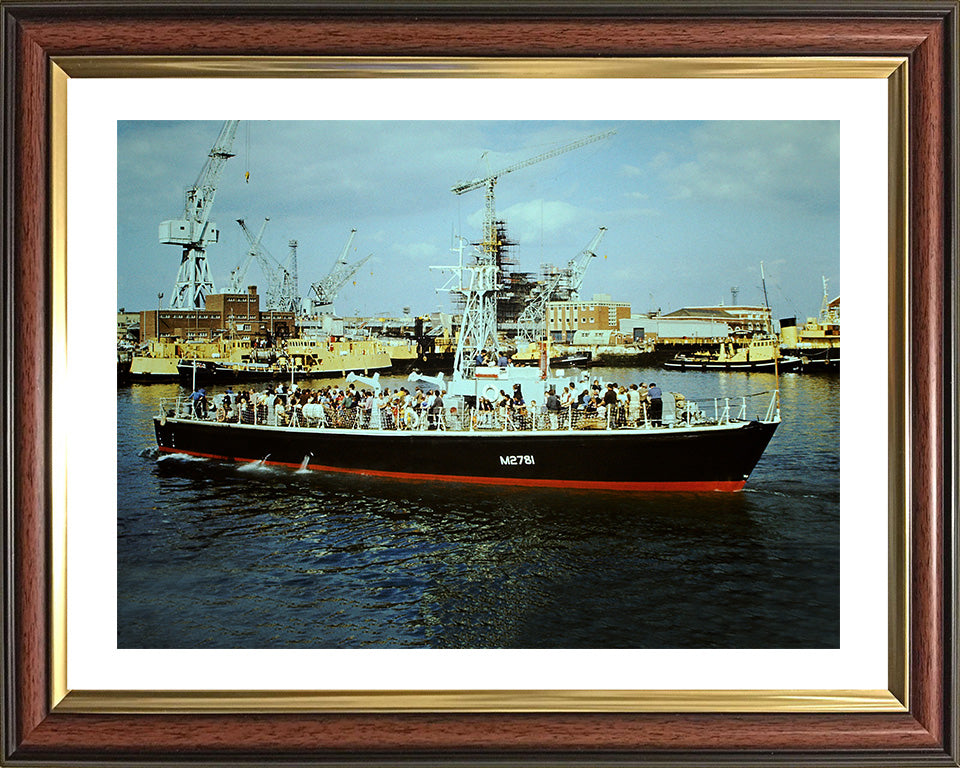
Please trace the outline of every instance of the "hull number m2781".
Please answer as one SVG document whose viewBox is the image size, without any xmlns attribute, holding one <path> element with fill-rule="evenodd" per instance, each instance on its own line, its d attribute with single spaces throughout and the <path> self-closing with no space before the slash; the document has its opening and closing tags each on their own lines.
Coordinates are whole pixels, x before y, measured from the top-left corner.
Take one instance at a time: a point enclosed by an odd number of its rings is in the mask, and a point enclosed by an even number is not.
<svg viewBox="0 0 960 768">
<path fill-rule="evenodd" d="M 501 465 L 531 465 L 535 464 L 535 459 L 533 455 L 500 455 L 500 461 Z"/>
</svg>

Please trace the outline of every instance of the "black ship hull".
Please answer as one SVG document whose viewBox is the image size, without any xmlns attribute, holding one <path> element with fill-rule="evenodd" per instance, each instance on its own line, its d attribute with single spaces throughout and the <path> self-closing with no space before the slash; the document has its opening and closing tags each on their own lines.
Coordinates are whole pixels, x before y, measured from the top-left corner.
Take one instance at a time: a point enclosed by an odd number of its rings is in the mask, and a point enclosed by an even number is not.
<svg viewBox="0 0 960 768">
<path fill-rule="evenodd" d="M 181 379 L 178 374 L 156 373 L 141 372 L 135 373 L 128 371 L 123 379 L 118 381 L 118 383 L 143 384 L 164 384 L 177 382 Z"/>
<path fill-rule="evenodd" d="M 551 367 L 557 368 L 576 367 L 581 366 L 588 367 L 592 362 L 592 352 L 588 351 L 580 353 L 573 353 L 556 358 L 551 359 L 550 363 Z"/>
<path fill-rule="evenodd" d="M 840 368 L 840 351 L 839 347 L 820 349 L 782 348 L 783 353 L 800 358 L 800 370 L 811 373 L 818 372 L 838 372 Z"/>
<path fill-rule="evenodd" d="M 769 372 L 769 373 L 794 371 L 800 369 L 801 363 L 800 358 L 790 357 L 783 357 L 776 364 L 771 360 L 752 362 L 726 362 L 709 359 L 699 359 L 691 357 L 678 356 L 662 364 L 666 368 L 675 370 L 724 371 Z"/>
<path fill-rule="evenodd" d="M 192 388 L 194 384 L 198 386 L 207 386 L 217 384 L 229 384 L 247 382 L 261 382 L 281 380 L 289 377 L 289 373 L 280 372 L 267 368 L 244 368 L 229 366 L 213 361 L 182 361 L 178 363 L 177 369 L 179 382 L 185 387 Z"/>
<path fill-rule="evenodd" d="M 407 359 L 403 358 L 392 360 L 391 372 L 398 374 L 404 374 L 419 370 L 423 371 L 440 370 L 450 370 L 453 365 L 455 356 L 453 352 L 425 352 L 416 357 Z"/>
<path fill-rule="evenodd" d="M 154 418 L 159 451 L 241 462 L 262 461 L 266 464 L 423 482 L 441 481 L 491 485 L 634 491 L 740 491 L 776 430 L 778 422 L 744 421 L 715 426 L 646 429 L 537 431 L 533 432 L 394 431 L 274 427 L 162 417 Z"/>
<path fill-rule="evenodd" d="M 580 367 L 586 368 L 591 366 L 592 362 L 592 353 L 588 353 L 583 354 L 562 356 L 550 358 L 549 365 L 551 369 L 577 368 Z M 540 365 L 539 361 L 535 360 L 519 360 L 513 359 L 512 364 L 525 367 L 536 367 Z"/>
</svg>

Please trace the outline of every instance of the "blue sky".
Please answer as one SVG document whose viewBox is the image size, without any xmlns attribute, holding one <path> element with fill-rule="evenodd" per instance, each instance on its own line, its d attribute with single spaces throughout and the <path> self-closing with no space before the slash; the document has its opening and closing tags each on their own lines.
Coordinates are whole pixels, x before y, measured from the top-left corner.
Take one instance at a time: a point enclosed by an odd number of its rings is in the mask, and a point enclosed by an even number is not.
<svg viewBox="0 0 960 768">
<path fill-rule="evenodd" d="M 442 275 L 429 266 L 453 263 L 453 233 L 478 240 L 484 202 L 482 189 L 457 196 L 449 188 L 588 135 L 615 128 L 616 135 L 502 176 L 496 188 L 497 211 L 515 242 L 518 268 L 537 273 L 542 262 L 563 265 L 582 250 L 602 225 L 608 230 L 587 272 L 581 294 L 608 293 L 614 300 L 630 302 L 634 312 L 731 301 L 730 286 L 739 286 L 739 303 L 762 303 L 760 264 L 763 260 L 774 317 L 816 315 L 822 294 L 821 276 L 828 277 L 831 297 L 839 295 L 839 121 L 716 121 L 712 122 L 500 121 L 243 121 L 219 186 L 212 216 L 222 237 L 206 254 L 218 289 L 225 289 L 230 272 L 246 253 L 246 241 L 235 220 L 242 217 L 255 232 L 265 216 L 270 218 L 262 243 L 282 261 L 290 239 L 297 239 L 301 294 L 329 271 L 353 227 L 358 230 L 350 257 L 374 256 L 341 292 L 335 306 L 340 314 L 400 315 L 404 306 L 419 314 L 450 307 Z M 221 128 L 218 122 L 124 121 L 118 123 L 118 305 L 130 310 L 156 308 L 159 290 L 169 297 L 179 266 L 179 247 L 158 244 L 158 223 L 182 216 L 183 190 L 193 183 Z M 255 263 L 245 282 L 264 284 Z"/>
</svg>

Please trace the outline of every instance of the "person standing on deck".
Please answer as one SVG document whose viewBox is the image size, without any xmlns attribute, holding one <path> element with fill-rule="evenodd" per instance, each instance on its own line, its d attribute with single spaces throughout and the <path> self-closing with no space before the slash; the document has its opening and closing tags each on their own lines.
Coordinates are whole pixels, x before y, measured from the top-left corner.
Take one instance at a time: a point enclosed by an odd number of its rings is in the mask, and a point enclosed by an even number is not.
<svg viewBox="0 0 960 768">
<path fill-rule="evenodd" d="M 189 398 L 193 403 L 194 414 L 196 418 L 207 418 L 207 403 L 205 389 L 201 388 L 192 393 Z"/>
<path fill-rule="evenodd" d="M 604 414 L 606 418 L 606 426 L 609 428 L 616 425 L 616 421 L 617 405 L 618 401 L 617 392 L 613 383 L 608 383 L 607 388 L 602 397 L 602 403 L 604 407 Z"/>
<path fill-rule="evenodd" d="M 648 389 L 648 396 L 650 404 L 650 419 L 653 427 L 658 427 L 662 425 L 662 390 L 655 383 L 651 382 Z"/>
<path fill-rule="evenodd" d="M 627 415 L 629 426 L 638 426 L 640 422 L 641 406 L 641 394 L 638 388 L 637 384 L 632 384 L 627 394 Z"/>
<path fill-rule="evenodd" d="M 550 428 L 556 430 L 559 424 L 559 416 L 561 408 L 561 401 L 556 393 L 555 388 L 551 387 L 548 393 L 545 404 L 548 420 L 548 424 Z"/>
</svg>

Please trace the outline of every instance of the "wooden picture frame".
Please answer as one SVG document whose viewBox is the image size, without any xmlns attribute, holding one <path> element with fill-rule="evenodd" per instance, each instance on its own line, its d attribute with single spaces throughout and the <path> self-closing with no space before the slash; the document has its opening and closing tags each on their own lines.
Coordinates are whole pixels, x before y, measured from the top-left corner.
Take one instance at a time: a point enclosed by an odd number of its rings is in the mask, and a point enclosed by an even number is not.
<svg viewBox="0 0 960 768">
<path fill-rule="evenodd" d="M 291 3 L 63 2 L 0 2 L 3 42 L 3 294 L 4 576 L 3 762 L 13 765 L 98 763 L 311 764 L 795 764 L 958 765 L 957 553 L 957 19 L 957 1 L 905 2 L 659 3 L 635 7 L 621 3 L 412 4 Z M 797 712 L 750 707 L 687 706 L 640 711 L 595 701 L 561 709 L 499 706 L 376 709 L 355 701 L 337 711 L 266 704 L 283 696 L 204 704 L 203 692 L 170 700 L 144 693 L 121 704 L 63 698 L 57 686 L 66 661 L 52 604 L 64 588 L 54 563 L 58 541 L 51 439 L 52 368 L 59 360 L 57 281 L 63 279 L 50 255 L 62 246 L 62 189 L 52 183 L 65 141 L 52 117 L 64 65 L 76 77 L 105 57 L 129 75 L 149 72 L 150 57 L 185 57 L 208 62 L 206 74 L 238 74 L 249 56 L 288 61 L 290 75 L 305 74 L 289 56 L 331 57 L 472 57 L 508 60 L 616 57 L 709 57 L 885 57 L 905 59 L 907 168 L 902 200 L 893 195 L 891 210 L 907 210 L 904 246 L 909 268 L 893 284 L 891 306 L 910 318 L 892 319 L 906 372 L 906 392 L 893 381 L 891 391 L 910 397 L 896 441 L 906 446 L 904 482 L 891 489 L 902 496 L 908 528 L 890 538 L 903 550 L 906 596 L 891 595 L 891 614 L 902 618 L 903 638 L 894 621 L 891 660 L 891 695 L 904 706 Z"/>
</svg>

